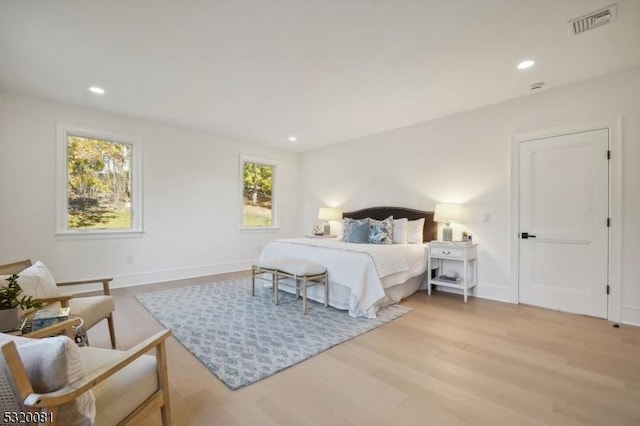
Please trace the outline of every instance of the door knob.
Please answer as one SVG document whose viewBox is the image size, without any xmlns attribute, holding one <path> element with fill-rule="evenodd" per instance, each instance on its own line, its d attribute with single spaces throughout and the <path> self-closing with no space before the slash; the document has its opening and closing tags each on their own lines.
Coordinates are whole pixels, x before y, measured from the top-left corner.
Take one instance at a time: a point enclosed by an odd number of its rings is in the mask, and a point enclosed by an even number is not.
<svg viewBox="0 0 640 426">
<path fill-rule="evenodd" d="M 536 236 L 534 235 L 532 235 L 527 232 L 523 232 L 522 234 L 521 232 L 521 238 L 524 239 L 532 238 L 536 238 Z"/>
</svg>

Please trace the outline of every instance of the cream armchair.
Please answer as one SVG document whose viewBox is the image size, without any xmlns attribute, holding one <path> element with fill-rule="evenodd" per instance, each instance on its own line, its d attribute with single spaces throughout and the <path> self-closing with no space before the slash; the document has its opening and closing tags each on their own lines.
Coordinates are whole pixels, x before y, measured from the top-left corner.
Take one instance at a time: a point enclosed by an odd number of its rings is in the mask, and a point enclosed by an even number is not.
<svg viewBox="0 0 640 426">
<path fill-rule="evenodd" d="M 45 308 L 54 309 L 59 306 L 70 307 L 71 314 L 83 318 L 85 329 L 89 329 L 102 320 L 107 319 L 112 348 L 116 348 L 116 340 L 113 313 L 115 306 L 114 298 L 110 294 L 110 283 L 113 278 L 104 278 L 67 282 L 55 282 L 48 270 L 40 261 L 33 265 L 30 259 L 0 266 L 0 276 L 16 274 L 21 275 L 19 282 L 25 293 L 45 303 Z M 103 287 L 103 294 L 96 296 L 76 296 L 72 294 L 60 292 L 60 288 L 68 288 L 75 285 L 101 283 Z M 23 281 L 28 278 L 31 285 L 25 285 Z M 37 295 L 38 290 L 42 293 Z M 47 297 L 42 297 L 43 293 Z"/>
<path fill-rule="evenodd" d="M 66 335 L 42 340 L 19 338 L 0 333 L 1 355 L 0 364 L 9 383 L 18 409 L 31 419 L 48 424 L 69 426 L 94 424 L 98 426 L 139 424 L 143 419 L 159 409 L 163 426 L 171 425 L 165 341 L 171 334 L 169 330 L 164 330 L 126 351 L 87 347 L 78 348 Z M 144 354 L 155 348 L 155 356 Z M 0 395 L 0 399 L 6 399 L 6 395 Z"/>
</svg>

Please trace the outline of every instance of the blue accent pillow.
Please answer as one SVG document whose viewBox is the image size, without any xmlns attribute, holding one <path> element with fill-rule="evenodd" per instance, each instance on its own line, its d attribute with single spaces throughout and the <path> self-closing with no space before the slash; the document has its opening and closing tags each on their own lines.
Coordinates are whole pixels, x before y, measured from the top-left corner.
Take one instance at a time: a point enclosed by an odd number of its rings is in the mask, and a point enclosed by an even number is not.
<svg viewBox="0 0 640 426">
<path fill-rule="evenodd" d="M 353 243 L 369 243 L 369 219 L 354 220 L 354 219 L 345 218 L 343 221 L 343 241 Z"/>
<path fill-rule="evenodd" d="M 389 217 L 383 220 L 378 220 L 370 219 L 369 235 L 368 239 L 369 243 L 378 244 L 393 244 L 393 216 L 389 216 Z"/>
</svg>

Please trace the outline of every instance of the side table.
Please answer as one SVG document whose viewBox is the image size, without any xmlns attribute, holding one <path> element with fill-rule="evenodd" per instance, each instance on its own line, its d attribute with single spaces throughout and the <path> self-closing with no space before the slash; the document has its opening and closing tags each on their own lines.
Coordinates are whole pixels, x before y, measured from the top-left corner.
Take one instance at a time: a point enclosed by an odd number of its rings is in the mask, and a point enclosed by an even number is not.
<svg viewBox="0 0 640 426">
<path fill-rule="evenodd" d="M 465 304 L 467 301 L 469 291 L 477 285 L 478 279 L 477 248 L 477 244 L 459 244 L 440 242 L 431 242 L 427 244 L 428 248 L 428 271 L 431 271 L 431 264 L 437 265 L 436 274 L 436 278 L 431 278 L 431 274 L 428 274 L 428 294 L 431 295 L 431 288 L 432 284 L 439 285 L 445 287 L 461 289 L 463 292 Z M 463 271 L 462 276 L 457 280 L 447 280 L 443 278 L 444 273 L 443 269 L 447 262 L 459 262 L 463 264 Z"/>
<path fill-rule="evenodd" d="M 71 315 L 67 320 L 33 331 L 31 331 L 31 319 L 26 319 L 20 328 L 4 333 L 16 336 L 34 338 L 39 338 L 65 334 L 74 340 L 78 346 L 90 346 L 83 319 L 80 317 Z"/>
</svg>

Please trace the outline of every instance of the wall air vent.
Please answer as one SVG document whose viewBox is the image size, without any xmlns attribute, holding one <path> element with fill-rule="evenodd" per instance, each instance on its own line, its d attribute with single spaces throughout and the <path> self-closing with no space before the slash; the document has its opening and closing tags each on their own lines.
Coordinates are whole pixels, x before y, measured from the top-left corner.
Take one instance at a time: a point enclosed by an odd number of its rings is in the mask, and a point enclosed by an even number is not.
<svg viewBox="0 0 640 426">
<path fill-rule="evenodd" d="M 531 90 L 535 90 L 540 89 L 546 84 L 543 82 L 538 82 L 531 84 L 530 89 Z"/>
<path fill-rule="evenodd" d="M 617 4 L 613 4 L 606 7 L 582 16 L 572 20 L 568 21 L 568 25 L 569 31 L 573 36 L 584 32 L 610 23 L 616 20 L 617 12 Z"/>
</svg>

